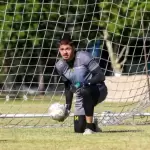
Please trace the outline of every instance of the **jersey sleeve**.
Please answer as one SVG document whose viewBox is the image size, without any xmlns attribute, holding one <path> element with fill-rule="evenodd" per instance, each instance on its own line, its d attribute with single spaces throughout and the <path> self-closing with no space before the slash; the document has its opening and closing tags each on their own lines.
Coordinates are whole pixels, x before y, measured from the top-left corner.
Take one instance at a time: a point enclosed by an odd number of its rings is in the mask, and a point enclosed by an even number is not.
<svg viewBox="0 0 150 150">
<path fill-rule="evenodd" d="M 60 60 L 55 64 L 56 70 L 56 71 L 61 78 L 63 82 L 66 82 L 67 80 L 63 74 L 64 74 L 66 67 L 66 66 L 62 60 Z"/>
<path fill-rule="evenodd" d="M 84 65 L 86 65 L 90 72 L 91 72 L 97 68 L 100 67 L 99 65 L 91 54 L 87 52 L 83 52 L 81 55 L 81 57 L 84 62 L 83 61 Z M 84 58 L 84 59 L 83 60 L 83 58 Z"/>
<path fill-rule="evenodd" d="M 56 71 L 58 74 L 59 75 L 60 75 L 63 82 L 64 82 L 65 92 L 66 103 L 66 107 L 69 111 L 71 108 L 73 98 L 73 94 L 70 89 L 70 82 L 66 79 L 64 75 L 63 75 L 65 71 L 67 68 L 66 64 L 61 60 L 60 60 L 55 64 L 56 70 Z"/>
<path fill-rule="evenodd" d="M 68 81 L 64 82 L 65 90 L 65 92 L 66 103 L 66 107 L 69 111 L 71 109 L 73 97 L 73 93 L 70 89 L 70 83 L 71 82 Z"/>
</svg>

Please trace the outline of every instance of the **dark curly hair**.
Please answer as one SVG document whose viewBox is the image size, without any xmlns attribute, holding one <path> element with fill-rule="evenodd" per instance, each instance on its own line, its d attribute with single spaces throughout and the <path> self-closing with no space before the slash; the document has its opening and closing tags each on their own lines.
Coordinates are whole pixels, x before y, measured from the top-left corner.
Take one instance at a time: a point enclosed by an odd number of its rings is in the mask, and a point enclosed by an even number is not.
<svg viewBox="0 0 150 150">
<path fill-rule="evenodd" d="M 74 45 L 74 43 L 70 36 L 71 35 L 64 35 L 63 37 L 59 42 L 58 47 L 61 45 L 70 45 L 72 48 Z"/>
</svg>

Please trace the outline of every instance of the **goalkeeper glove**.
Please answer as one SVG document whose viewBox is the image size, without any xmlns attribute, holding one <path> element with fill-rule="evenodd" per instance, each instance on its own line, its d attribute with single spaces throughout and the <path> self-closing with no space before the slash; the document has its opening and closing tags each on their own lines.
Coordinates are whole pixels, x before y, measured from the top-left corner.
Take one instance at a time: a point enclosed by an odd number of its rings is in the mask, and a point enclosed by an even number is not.
<svg viewBox="0 0 150 150">
<path fill-rule="evenodd" d="M 69 116 L 70 113 L 70 110 L 66 109 L 64 115 L 57 121 L 62 122 Z"/>
<path fill-rule="evenodd" d="M 74 86 L 77 88 L 86 87 L 84 86 L 89 86 L 90 84 L 90 82 L 86 81 L 82 82 L 76 82 Z"/>
</svg>

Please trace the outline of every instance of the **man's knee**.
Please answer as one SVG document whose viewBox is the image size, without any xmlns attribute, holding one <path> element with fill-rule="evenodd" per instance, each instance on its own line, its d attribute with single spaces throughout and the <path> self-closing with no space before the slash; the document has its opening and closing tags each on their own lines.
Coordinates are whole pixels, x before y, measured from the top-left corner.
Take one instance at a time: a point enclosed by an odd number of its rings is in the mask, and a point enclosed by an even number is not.
<svg viewBox="0 0 150 150">
<path fill-rule="evenodd" d="M 77 133 L 83 133 L 86 127 L 86 122 L 85 115 L 75 115 L 74 118 L 74 131 Z"/>
<path fill-rule="evenodd" d="M 108 92 L 108 90 L 106 86 L 104 86 L 100 91 L 100 95 L 97 103 L 101 103 L 102 102 L 106 99 Z"/>
<path fill-rule="evenodd" d="M 97 100 L 98 99 L 94 96 L 92 94 L 93 91 L 91 90 L 93 90 L 92 87 L 85 87 L 81 89 L 81 95 L 83 98 L 83 105 L 85 112 L 86 116 L 93 116 L 94 108 L 95 104 Z"/>
</svg>

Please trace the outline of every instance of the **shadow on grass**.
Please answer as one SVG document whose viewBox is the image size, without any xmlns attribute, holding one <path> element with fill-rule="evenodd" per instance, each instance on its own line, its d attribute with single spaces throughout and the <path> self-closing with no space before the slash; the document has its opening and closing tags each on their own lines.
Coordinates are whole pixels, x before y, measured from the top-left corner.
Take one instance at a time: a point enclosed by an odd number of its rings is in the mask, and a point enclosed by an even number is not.
<svg viewBox="0 0 150 150">
<path fill-rule="evenodd" d="M 101 133 L 116 133 L 129 132 L 143 132 L 145 130 L 113 130 L 111 131 L 104 131 Z"/>
<path fill-rule="evenodd" d="M 1 140 L 0 138 L 0 143 L 3 142 L 15 142 L 15 140 L 11 140 L 7 139 L 9 140 L 3 139 Z"/>
</svg>

